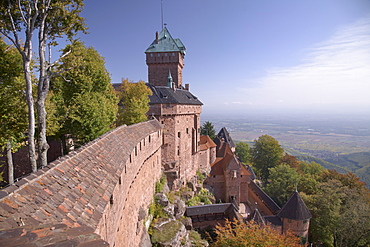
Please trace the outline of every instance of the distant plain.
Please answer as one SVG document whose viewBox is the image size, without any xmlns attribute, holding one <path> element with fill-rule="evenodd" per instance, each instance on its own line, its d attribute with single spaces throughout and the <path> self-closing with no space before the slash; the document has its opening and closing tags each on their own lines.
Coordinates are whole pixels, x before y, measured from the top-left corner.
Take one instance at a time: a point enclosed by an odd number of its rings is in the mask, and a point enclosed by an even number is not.
<svg viewBox="0 0 370 247">
<path fill-rule="evenodd" d="M 272 136 L 280 143 L 287 153 L 294 155 L 303 160 L 315 161 L 320 163 L 326 168 L 331 169 L 335 169 L 342 173 L 349 171 L 354 173 L 359 176 L 361 180 L 370 184 L 370 116 L 358 115 L 332 115 L 328 114 L 308 115 L 301 114 L 291 115 L 267 114 L 247 114 L 244 116 L 224 116 L 208 115 L 202 116 L 202 122 L 209 121 L 213 124 L 217 133 L 222 127 L 226 127 L 234 141 L 241 141 L 249 143 L 251 147 L 255 139 L 265 134 Z"/>
</svg>

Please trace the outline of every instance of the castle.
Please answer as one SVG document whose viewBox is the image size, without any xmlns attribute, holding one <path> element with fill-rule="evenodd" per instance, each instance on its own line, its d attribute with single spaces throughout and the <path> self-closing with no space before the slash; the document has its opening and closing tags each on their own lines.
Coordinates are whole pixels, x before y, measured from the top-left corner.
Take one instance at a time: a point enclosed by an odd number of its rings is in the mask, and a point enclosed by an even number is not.
<svg viewBox="0 0 370 247">
<path fill-rule="evenodd" d="M 155 39 L 145 52 L 148 69 L 148 86 L 152 91 L 148 115 L 152 120 L 129 126 L 121 126 L 107 133 L 77 150 L 53 162 L 38 171 L 23 178 L 14 184 L 0 191 L 0 245 L 7 246 L 60 244 L 66 246 L 146 246 L 149 237 L 145 224 L 149 217 L 147 209 L 153 198 L 154 185 L 164 171 L 170 187 L 175 190 L 180 188 L 196 178 L 197 170 L 211 174 L 205 182 L 205 186 L 214 193 L 216 198 L 221 204 L 188 208 L 187 215 L 192 218 L 194 226 L 199 228 L 226 217 L 240 217 L 254 220 L 263 224 L 271 222 L 284 231 L 291 229 L 299 236 L 307 237 L 310 214 L 297 192 L 293 194 L 285 206 L 281 209 L 254 183 L 255 176 L 251 168 L 242 164 L 233 152 L 235 145 L 226 129 L 222 129 L 215 141 L 206 136 L 200 136 L 200 116 L 202 109 L 202 102 L 189 91 L 189 85 L 182 85 L 182 70 L 184 65 L 185 47 L 179 39 L 173 39 L 166 27 L 160 33 L 156 33 Z"/>
<path fill-rule="evenodd" d="M 262 219 L 264 224 L 268 222 L 278 227 L 284 232 L 289 229 L 306 240 L 308 236 L 309 219 L 311 215 L 298 193 L 294 193 L 288 202 L 282 209 L 254 182 L 255 176 L 251 167 L 243 165 L 234 153 L 235 149 L 235 144 L 226 128 L 222 128 L 214 142 L 203 135 L 201 145 L 200 138 L 200 116 L 202 103 L 193 95 L 189 91 L 189 85 L 182 86 L 182 70 L 184 66 L 185 46 L 179 39 L 173 39 L 166 26 L 160 33 L 156 33 L 155 39 L 146 51 L 146 62 L 148 66 L 148 85 L 154 94 L 150 97 L 150 109 L 148 113 L 158 119 L 164 128 L 163 133 L 162 160 L 170 187 L 177 190 L 193 177 L 198 168 L 203 171 L 210 167 L 210 176 L 205 180 L 204 184 L 214 195 L 217 201 L 235 204 L 238 213 L 247 220 L 254 214 L 258 213 L 263 215 Z M 211 209 L 206 215 L 191 213 L 196 226 L 201 227 L 207 225 L 207 218 L 215 219 Z M 203 222 L 199 217 L 204 215 Z M 195 208 L 200 211 L 200 206 Z M 225 209 L 230 208 L 225 205 Z"/>
</svg>

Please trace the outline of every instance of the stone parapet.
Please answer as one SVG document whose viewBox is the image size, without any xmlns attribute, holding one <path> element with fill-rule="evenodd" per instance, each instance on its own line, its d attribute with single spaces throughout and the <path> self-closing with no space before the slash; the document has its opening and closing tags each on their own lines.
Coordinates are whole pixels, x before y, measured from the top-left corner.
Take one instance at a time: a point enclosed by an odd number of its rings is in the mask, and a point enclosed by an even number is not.
<svg viewBox="0 0 370 247">
<path fill-rule="evenodd" d="M 137 226 L 140 210 L 145 212 L 152 199 L 155 181 L 161 175 L 161 161 L 162 127 L 157 120 L 149 121 L 129 126 L 121 126 L 109 132 L 71 153 L 51 163 L 47 166 L 0 191 L 0 230 L 15 228 L 22 226 L 35 226 L 47 224 L 64 224 L 69 228 L 85 226 L 90 227 L 112 246 L 138 246 L 143 233 L 142 224 Z M 126 245 L 127 241 L 132 244 Z M 131 225 L 134 221 L 135 227 Z"/>
</svg>

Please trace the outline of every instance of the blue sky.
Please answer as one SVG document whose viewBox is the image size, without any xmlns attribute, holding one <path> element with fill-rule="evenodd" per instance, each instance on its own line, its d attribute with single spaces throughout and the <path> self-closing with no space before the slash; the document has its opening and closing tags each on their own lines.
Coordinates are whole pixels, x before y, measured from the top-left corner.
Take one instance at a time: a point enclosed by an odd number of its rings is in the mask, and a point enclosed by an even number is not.
<svg viewBox="0 0 370 247">
<path fill-rule="evenodd" d="M 190 83 L 190 91 L 199 97 L 204 104 L 203 111 L 208 114 L 217 113 L 288 112 L 292 111 L 309 112 L 322 112 L 370 114 L 370 0 L 227 0 L 163 0 L 164 20 L 172 36 L 181 39 L 187 49 L 183 74 L 183 83 Z M 154 39 L 156 31 L 161 31 L 161 0 L 110 0 L 108 1 L 86 1 L 83 13 L 89 28 L 89 35 L 81 35 L 81 39 L 89 46 L 94 47 L 106 60 L 106 66 L 112 77 L 112 82 L 120 82 L 122 77 L 135 81 L 142 80 L 147 81 L 147 69 L 144 51 Z"/>
</svg>

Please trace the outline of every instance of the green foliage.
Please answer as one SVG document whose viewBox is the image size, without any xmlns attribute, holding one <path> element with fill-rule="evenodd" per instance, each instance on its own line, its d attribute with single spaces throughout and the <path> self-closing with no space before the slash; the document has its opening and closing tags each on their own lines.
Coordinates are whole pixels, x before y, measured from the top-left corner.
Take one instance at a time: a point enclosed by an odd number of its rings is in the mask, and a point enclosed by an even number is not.
<svg viewBox="0 0 370 247">
<path fill-rule="evenodd" d="M 284 151 L 276 139 L 268 135 L 263 135 L 254 141 L 254 145 L 251 149 L 251 158 L 253 165 L 253 167 L 258 176 L 266 183 L 270 175 L 269 168 L 276 167 L 280 163 L 280 159 L 283 157 Z"/>
<path fill-rule="evenodd" d="M 198 169 L 196 173 L 196 174 L 198 178 L 198 183 L 201 183 L 202 184 L 206 177 L 205 174 L 201 173 L 199 169 Z"/>
<path fill-rule="evenodd" d="M 117 125 L 122 125 L 124 124 L 129 125 L 141 122 L 148 120 L 146 114 L 149 109 L 149 96 L 152 95 L 152 91 L 145 85 L 145 82 L 141 81 L 137 83 L 133 83 L 128 81 L 128 79 L 124 79 L 120 87 L 119 91 L 120 104 L 123 105 L 119 109 L 117 121 Z"/>
<path fill-rule="evenodd" d="M 21 57 L 17 50 L 13 47 L 6 45 L 2 39 L 0 41 L 0 115 L 0 147 L 5 146 L 9 139 L 13 142 L 13 148 L 17 147 L 16 144 L 21 142 L 27 129 L 27 108 L 25 96 L 25 85 L 22 72 L 23 70 Z"/>
<path fill-rule="evenodd" d="M 199 205 L 212 204 L 211 199 L 214 199 L 214 197 L 212 193 L 211 193 L 207 190 L 203 188 L 199 191 L 199 193 L 194 196 L 194 197 L 187 201 L 186 200 L 186 205 L 189 206 L 195 206 Z"/>
<path fill-rule="evenodd" d="M 28 124 L 26 99 L 24 77 L 22 77 L 23 68 L 22 67 L 22 58 L 18 52 L 14 47 L 6 45 L 4 41 L 0 38 L 0 152 L 6 150 L 7 152 L 8 174 L 8 182 L 13 184 L 14 178 L 13 173 L 14 167 L 13 169 L 12 153 L 22 146 L 24 143 L 25 134 L 27 130 Z M 0 177 L 1 182 L 3 180 L 1 172 Z"/>
<path fill-rule="evenodd" d="M 161 226 L 161 229 L 158 229 L 154 228 L 151 237 L 151 242 L 154 244 L 163 242 L 161 243 L 164 243 L 170 241 L 176 234 L 180 229 L 182 225 L 182 223 L 178 221 L 171 221 Z"/>
<path fill-rule="evenodd" d="M 70 41 L 78 31 L 86 31 L 84 20 L 80 15 L 83 7 L 83 0 L 45 1 L 26 0 L 22 1 L 5 1 L 0 1 L 0 32 L 12 42 L 22 56 L 23 69 L 26 86 L 26 90 L 28 110 L 28 142 L 30 163 L 33 171 L 37 171 L 35 140 L 35 124 L 36 120 L 35 111 L 35 105 L 37 110 L 38 138 L 38 160 L 39 165 L 43 166 L 47 165 L 47 152 L 49 147 L 47 143 L 46 135 L 47 131 L 45 104 L 49 89 L 51 76 L 53 76 L 52 69 L 55 63 L 47 60 L 47 46 L 51 47 L 57 45 L 57 39 L 65 37 Z M 36 104 L 34 104 L 32 79 L 31 71 L 32 59 L 34 54 L 38 54 L 39 75 Z M 33 46 L 33 41 L 38 44 Z M 35 51 L 33 47 L 39 47 Z M 32 36 L 38 33 L 37 37 Z M 51 57 L 51 49 L 49 53 Z"/>
<path fill-rule="evenodd" d="M 334 169 L 341 173 L 345 173 L 350 171 L 338 165 L 333 164 L 326 161 L 322 159 L 317 158 L 312 156 L 304 156 L 298 155 L 300 156 L 296 156 L 298 160 L 303 161 L 307 163 L 314 162 L 320 164 L 323 168 L 328 169 Z"/>
<path fill-rule="evenodd" d="M 157 193 L 162 192 L 164 187 L 167 182 L 166 176 L 163 173 L 159 181 L 156 182 L 155 187 L 155 193 Z"/>
<path fill-rule="evenodd" d="M 70 134 L 83 144 L 96 138 L 110 129 L 115 120 L 118 100 L 110 83 L 110 77 L 108 72 L 105 67 L 104 59 L 100 56 L 96 50 L 91 47 L 87 47 L 82 43 L 77 41 L 72 44 L 67 46 L 62 52 L 65 54 L 70 51 L 72 52 L 62 59 L 58 69 L 62 73 L 52 82 L 52 93 L 49 100 L 48 109 L 50 113 L 48 115 L 49 129 L 49 133 L 63 138 L 66 134 Z"/>
<path fill-rule="evenodd" d="M 155 196 L 153 201 L 149 206 L 149 215 L 151 215 L 153 216 L 153 220 L 161 218 L 169 217 L 168 216 L 164 210 L 163 211 L 164 207 L 159 204 L 156 197 Z"/>
<path fill-rule="evenodd" d="M 203 135 L 208 135 L 212 140 L 216 137 L 216 133 L 214 127 L 214 126 L 211 122 L 207 121 L 206 122 L 205 121 L 201 127 L 201 128 L 200 134 Z"/>
<path fill-rule="evenodd" d="M 191 242 L 191 246 L 194 247 L 199 247 L 208 246 L 208 244 L 206 240 L 202 239 L 201 234 L 200 234 L 196 231 L 195 230 L 191 230 L 189 233 L 189 239 Z"/>
<path fill-rule="evenodd" d="M 311 195 L 307 195 L 303 194 L 302 197 L 311 211 L 313 215 L 311 222 L 309 239 L 315 243 L 323 243 L 328 246 L 366 246 L 370 244 L 370 221 L 367 219 L 370 214 L 370 191 L 366 188 L 364 183 L 360 181 L 358 177 L 350 173 L 346 174 L 340 174 L 333 170 L 327 170 L 322 172 L 318 178 L 319 183 L 317 192 Z"/>
<path fill-rule="evenodd" d="M 354 173 L 361 178 L 362 181 L 367 183 L 369 188 L 370 184 L 370 152 L 355 152 L 357 153 L 345 154 L 341 154 L 334 158 L 324 159 L 327 161 L 343 168 Z"/>
<path fill-rule="evenodd" d="M 80 16 L 80 14 L 83 8 L 83 0 L 44 1 L 27 0 L 23 1 L 20 1 L 20 5 L 22 12 L 20 12 L 18 4 L 13 1 L 0 1 L 1 16 L 2 21 L 1 32 L 5 35 L 10 35 L 14 25 L 17 32 L 21 32 L 24 28 L 30 28 L 32 33 L 43 25 L 43 35 L 46 40 L 50 40 L 52 45 L 57 45 L 56 39 L 64 35 L 70 40 L 71 40 L 78 31 L 84 31 L 87 29 L 84 22 L 84 18 Z M 26 22 L 29 20 L 31 22 L 33 18 L 36 20 L 34 25 L 25 27 Z M 14 22 L 12 23 L 8 13 L 7 14 L 6 8 L 12 15 L 12 19 Z"/>
<path fill-rule="evenodd" d="M 275 202 L 281 206 L 288 200 L 290 196 L 295 190 L 299 180 L 300 176 L 297 171 L 297 170 L 285 164 L 281 164 L 277 166 L 269 169 L 270 174 L 269 179 L 272 181 L 266 186 L 265 190 Z"/>
<path fill-rule="evenodd" d="M 250 161 L 251 156 L 250 151 L 249 145 L 247 143 L 241 142 L 239 142 L 236 144 L 235 153 L 240 159 L 244 164 L 248 164 Z"/>
</svg>

